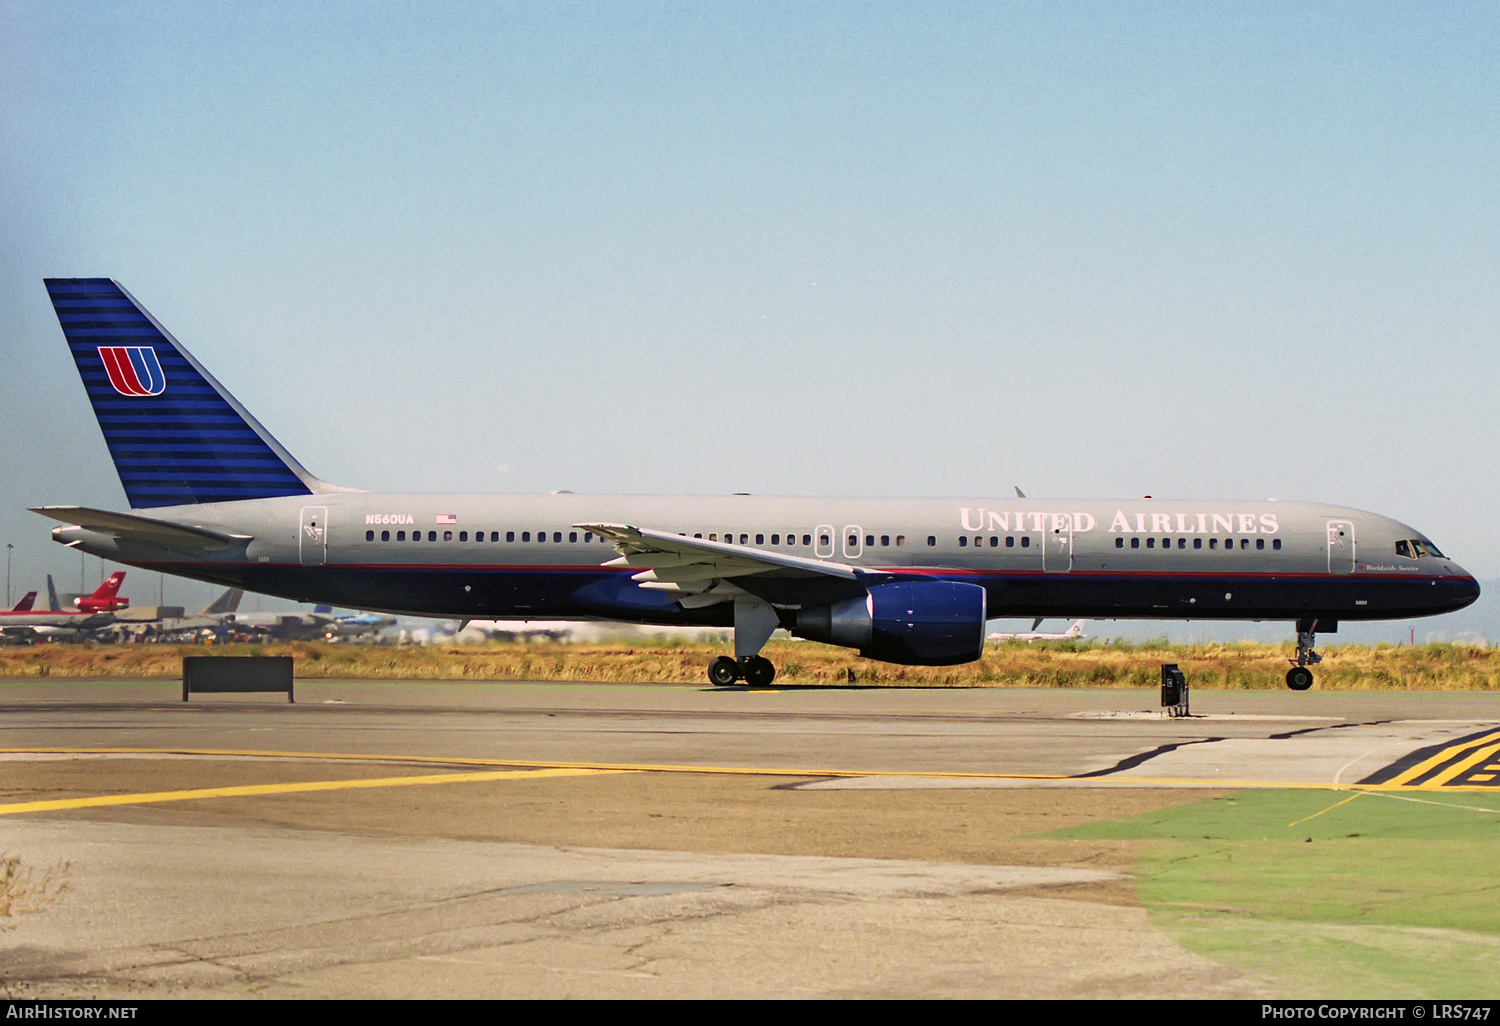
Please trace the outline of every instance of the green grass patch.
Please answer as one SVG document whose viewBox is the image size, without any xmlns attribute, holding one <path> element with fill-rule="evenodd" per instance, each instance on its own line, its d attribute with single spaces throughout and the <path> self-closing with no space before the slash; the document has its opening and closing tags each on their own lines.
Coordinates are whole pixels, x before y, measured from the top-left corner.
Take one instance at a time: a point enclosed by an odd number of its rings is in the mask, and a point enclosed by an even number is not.
<svg viewBox="0 0 1500 1026">
<path fill-rule="evenodd" d="M 1362 998 L 1492 998 L 1500 971 L 1500 797 L 1473 794 L 1396 796 L 1375 793 L 1262 789 L 1156 812 L 1126 820 L 1093 824 L 1048 835 L 1055 838 L 1143 840 L 1137 890 L 1154 923 L 1188 949 L 1284 988 L 1287 996 Z"/>
</svg>

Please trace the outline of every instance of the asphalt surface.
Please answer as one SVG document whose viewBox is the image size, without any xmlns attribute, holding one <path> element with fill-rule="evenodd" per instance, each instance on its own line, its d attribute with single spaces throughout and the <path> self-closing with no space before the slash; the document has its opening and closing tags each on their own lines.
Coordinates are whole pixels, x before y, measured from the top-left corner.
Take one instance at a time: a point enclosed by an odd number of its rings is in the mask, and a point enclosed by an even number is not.
<svg viewBox="0 0 1500 1026">
<path fill-rule="evenodd" d="M 298 681 L 295 705 L 271 696 L 182 696 L 175 683 L 80 681 L 0 685 L 0 854 L 11 861 L 0 922 L 0 988 L 11 997 L 751 997 L 1274 997 L 1275 982 L 1247 978 L 1182 949 L 1152 927 L 1134 896 L 1131 843 L 1051 840 L 1046 832 L 1255 786 L 1487 788 L 1499 777 L 1500 696 L 1481 694 L 1197 693 L 1191 718 L 1161 717 L 1155 691 L 749 689 L 593 684 Z"/>
</svg>

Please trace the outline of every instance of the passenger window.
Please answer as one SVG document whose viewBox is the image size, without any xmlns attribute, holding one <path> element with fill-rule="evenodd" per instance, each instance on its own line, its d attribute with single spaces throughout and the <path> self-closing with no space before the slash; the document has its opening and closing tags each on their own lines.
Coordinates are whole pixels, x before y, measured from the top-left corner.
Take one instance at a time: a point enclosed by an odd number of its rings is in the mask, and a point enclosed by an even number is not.
<svg viewBox="0 0 1500 1026">
<path fill-rule="evenodd" d="M 872 535 L 866 536 L 865 543 L 866 546 L 873 547 L 875 543 L 875 537 Z"/>
<path fill-rule="evenodd" d="M 1249 546 L 1249 539 L 1241 539 L 1240 546 L 1241 550 L 1247 550 Z"/>
<path fill-rule="evenodd" d="M 381 540 L 384 542 L 390 542 L 390 533 L 387 529 L 381 532 Z"/>
<path fill-rule="evenodd" d="M 498 543 L 499 539 L 499 531 L 495 531 L 491 533 L 490 539 L 492 543 L 493 542 Z"/>
<path fill-rule="evenodd" d="M 1265 543 L 1264 539 L 1256 539 L 1256 546 L 1257 550 L 1263 550 L 1265 547 Z"/>
<path fill-rule="evenodd" d="M 531 535 L 529 531 L 521 533 L 522 542 L 529 543 L 531 540 Z"/>
<path fill-rule="evenodd" d="M 1193 549 L 1202 549 L 1202 538 L 1194 538 L 1193 541 Z"/>
<path fill-rule="evenodd" d="M 1218 538 L 1211 538 L 1209 541 L 1209 548 L 1212 550 L 1217 548 L 1218 542 Z"/>
<path fill-rule="evenodd" d="M 764 534 L 757 533 L 755 537 L 755 544 L 758 546 L 764 546 Z"/>
<path fill-rule="evenodd" d="M 775 546 L 780 544 L 780 534 L 772 534 L 771 539 L 771 544 Z"/>
<path fill-rule="evenodd" d="M 451 542 L 453 539 L 453 532 L 449 531 L 445 531 L 443 534 L 443 541 L 447 542 Z"/>
<path fill-rule="evenodd" d="M 1151 537 L 1146 539 L 1146 548 L 1151 549 L 1155 548 L 1155 538 Z"/>
<path fill-rule="evenodd" d="M 398 531 L 397 536 L 397 541 L 406 541 L 406 533 L 403 531 Z"/>
<path fill-rule="evenodd" d="M 958 543 L 960 547 L 967 547 L 968 543 L 967 536 L 959 536 Z"/>
<path fill-rule="evenodd" d="M 428 531 L 428 542 L 434 542 L 437 540 L 435 531 Z"/>
<path fill-rule="evenodd" d="M 811 535 L 803 535 L 802 543 L 805 547 L 811 544 Z"/>
<path fill-rule="evenodd" d="M 1281 539 L 1273 539 L 1272 546 L 1274 550 L 1280 550 L 1282 546 Z"/>
<path fill-rule="evenodd" d="M 1162 538 L 1162 547 L 1165 549 L 1171 549 L 1171 538 Z"/>
<path fill-rule="evenodd" d="M 748 534 L 742 533 L 739 540 L 741 545 L 748 545 Z"/>
<path fill-rule="evenodd" d="M 1124 541 L 1123 537 L 1116 536 L 1115 540 L 1115 544 L 1116 548 L 1124 548 Z"/>
<path fill-rule="evenodd" d="M 367 542 L 374 541 L 374 534 L 373 530 L 368 530 L 366 533 L 366 538 Z"/>
<path fill-rule="evenodd" d="M 710 533 L 708 540 L 715 542 L 717 542 L 718 538 L 717 533 Z"/>
<path fill-rule="evenodd" d="M 857 535 L 852 535 L 847 536 L 847 548 L 852 549 L 859 547 L 859 539 Z"/>
<path fill-rule="evenodd" d="M 459 542 L 467 542 L 468 538 L 466 530 L 459 533 Z M 451 534 L 451 531 L 446 533 Z"/>
<path fill-rule="evenodd" d="M 896 543 L 897 547 L 905 547 L 906 540 L 905 536 L 897 536 Z"/>
<path fill-rule="evenodd" d="M 1028 548 L 1030 544 L 1030 540 L 1029 536 L 1023 536 L 1021 539 L 1021 547 Z"/>
<path fill-rule="evenodd" d="M 990 536 L 989 541 L 990 547 L 998 547 L 999 543 L 999 539 L 998 536 Z"/>
<path fill-rule="evenodd" d="M 935 536 L 928 536 L 927 541 L 927 546 L 932 547 L 936 545 L 936 540 Z"/>
<path fill-rule="evenodd" d="M 1140 545 L 1140 539 L 1137 537 L 1133 537 L 1130 539 L 1131 549 L 1139 549 Z"/>
<path fill-rule="evenodd" d="M 570 532 L 568 538 L 569 543 L 577 543 L 577 532 Z"/>
<path fill-rule="evenodd" d="M 1015 540 L 1013 536 L 1007 536 L 1005 540 L 1005 546 L 1008 548 L 1013 548 Z"/>
<path fill-rule="evenodd" d="M 509 543 L 514 543 L 515 539 L 515 535 L 514 531 L 506 531 L 506 541 Z"/>
<path fill-rule="evenodd" d="M 592 532 L 585 532 L 584 539 L 585 543 L 592 542 L 593 538 Z M 701 537 L 701 535 L 695 535 L 695 537 Z"/>
<path fill-rule="evenodd" d="M 1187 538 L 1178 538 L 1178 549 L 1185 549 L 1187 544 Z"/>
</svg>

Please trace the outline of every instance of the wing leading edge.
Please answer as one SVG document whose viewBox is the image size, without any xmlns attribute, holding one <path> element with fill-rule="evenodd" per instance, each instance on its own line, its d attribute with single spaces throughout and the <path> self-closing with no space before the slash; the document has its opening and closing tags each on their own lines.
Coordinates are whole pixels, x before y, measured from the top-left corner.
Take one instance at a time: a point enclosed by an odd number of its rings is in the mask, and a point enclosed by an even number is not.
<svg viewBox="0 0 1500 1026">
<path fill-rule="evenodd" d="M 572 526 L 592 531 L 613 541 L 620 556 L 604 565 L 640 569 L 632 578 L 640 587 L 669 593 L 687 609 L 731 601 L 736 594 L 750 593 L 778 605 L 799 605 L 805 602 L 826 602 L 830 597 L 863 594 L 866 584 L 878 576 L 846 564 L 802 557 L 623 524 L 581 523 Z"/>
</svg>

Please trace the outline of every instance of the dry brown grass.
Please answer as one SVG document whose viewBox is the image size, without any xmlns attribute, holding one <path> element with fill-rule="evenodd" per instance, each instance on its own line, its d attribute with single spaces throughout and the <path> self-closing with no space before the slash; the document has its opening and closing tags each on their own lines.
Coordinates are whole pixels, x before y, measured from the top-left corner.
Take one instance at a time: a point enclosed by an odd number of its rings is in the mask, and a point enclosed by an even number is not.
<svg viewBox="0 0 1500 1026">
<path fill-rule="evenodd" d="M 0 678 L 180 678 L 183 655 L 294 655 L 297 678 L 312 679 L 536 680 L 700 683 L 709 659 L 724 652 L 723 646 L 653 642 L 649 644 L 531 644 L 513 643 L 405 648 L 304 643 L 205 647 L 156 645 L 80 646 L 54 645 L 0 649 Z M 851 670 L 858 684 L 933 687 L 1141 688 L 1157 686 L 1161 662 L 1179 663 L 1195 688 L 1246 690 L 1282 688 L 1293 645 L 1252 643 L 1186 645 L 1067 642 L 1051 644 L 991 643 L 981 661 L 956 667 L 905 667 L 868 661 L 847 650 L 811 643 L 775 641 L 764 652 L 779 667 L 778 683 L 816 685 L 848 682 Z M 1318 688 L 1325 690 L 1500 690 L 1500 650 L 1464 645 L 1434 644 L 1415 648 L 1353 645 L 1324 648 L 1325 662 L 1317 668 Z"/>
</svg>

